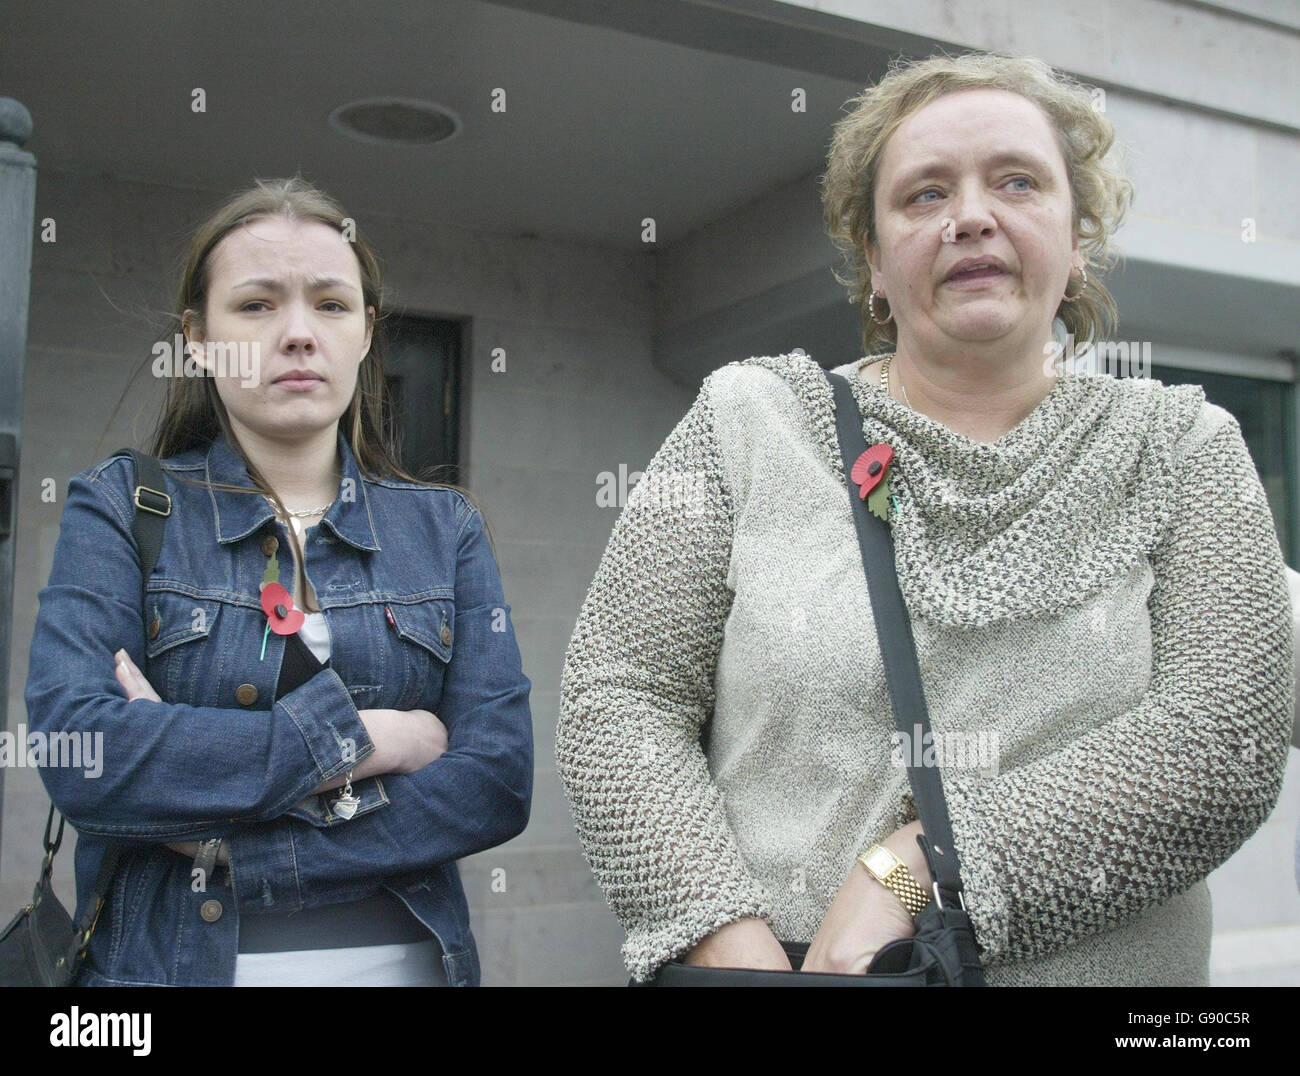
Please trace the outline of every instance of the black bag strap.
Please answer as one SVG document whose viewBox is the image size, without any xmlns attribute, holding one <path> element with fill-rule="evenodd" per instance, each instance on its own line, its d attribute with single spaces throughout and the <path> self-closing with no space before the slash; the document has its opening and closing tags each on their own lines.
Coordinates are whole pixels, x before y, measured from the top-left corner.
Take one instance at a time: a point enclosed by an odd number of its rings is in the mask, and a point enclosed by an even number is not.
<svg viewBox="0 0 1300 1076">
<path fill-rule="evenodd" d="M 161 464 L 152 456 L 126 447 L 117 453 L 129 453 L 134 462 L 136 479 L 132 499 L 135 510 L 132 522 L 132 532 L 141 560 L 142 612 L 147 621 L 147 611 L 144 607 L 147 596 L 147 582 L 157 562 L 161 549 L 166 520 L 171 511 L 171 499 L 166 490 L 166 482 Z"/>
<path fill-rule="evenodd" d="M 931 733 L 928 711 L 919 670 L 913 633 L 897 580 L 892 533 L 888 524 L 870 511 L 849 477 L 854 463 L 867 449 L 861 413 L 848 381 L 843 376 L 824 371 L 833 388 L 837 431 L 847 485 L 896 724 L 908 743 L 919 733 L 924 743 Z M 915 766 L 911 757 L 907 761 L 910 784 L 925 834 L 917 837 L 934 879 L 933 897 L 940 908 L 963 904 L 960 868 L 938 766 Z"/>
<path fill-rule="evenodd" d="M 129 454 L 134 462 L 135 480 L 131 498 L 134 509 L 132 533 L 141 561 L 142 617 L 147 621 L 147 583 L 160 555 L 166 520 L 172 509 L 162 465 L 153 456 L 125 447 L 112 455 Z M 71 972 L 75 975 L 107 898 L 113 876 L 126 849 L 122 842 L 110 841 L 107 846 L 81 918 L 75 926 L 71 949 L 65 958 Z M 51 870 L 53 857 L 61 842 L 65 820 L 61 815 L 56 838 L 49 840 L 56 807 L 51 803 L 45 833 L 46 871 Z"/>
</svg>

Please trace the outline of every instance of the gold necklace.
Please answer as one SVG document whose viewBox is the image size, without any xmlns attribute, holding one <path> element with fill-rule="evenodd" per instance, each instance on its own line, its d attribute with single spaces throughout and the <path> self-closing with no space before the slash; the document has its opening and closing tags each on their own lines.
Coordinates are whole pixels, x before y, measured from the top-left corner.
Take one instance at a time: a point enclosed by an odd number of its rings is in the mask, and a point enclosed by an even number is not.
<svg viewBox="0 0 1300 1076">
<path fill-rule="evenodd" d="M 891 395 L 889 386 L 888 373 L 889 367 L 895 355 L 891 354 L 886 359 L 882 365 L 881 372 L 881 387 L 886 395 Z M 899 383 L 903 394 L 903 399 L 909 409 L 914 409 L 910 403 L 905 385 L 900 379 Z"/>
</svg>

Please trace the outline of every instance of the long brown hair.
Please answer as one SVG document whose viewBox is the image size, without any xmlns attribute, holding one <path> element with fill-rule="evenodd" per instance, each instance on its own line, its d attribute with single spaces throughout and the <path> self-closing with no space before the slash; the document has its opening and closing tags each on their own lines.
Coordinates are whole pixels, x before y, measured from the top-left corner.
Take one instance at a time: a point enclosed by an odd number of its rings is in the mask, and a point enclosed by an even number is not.
<svg viewBox="0 0 1300 1076">
<path fill-rule="evenodd" d="M 460 491 L 482 514 L 481 506 L 468 490 L 452 483 L 431 481 L 410 474 L 400 466 L 400 437 L 391 418 L 384 377 L 384 322 L 386 318 L 380 262 L 354 222 L 332 197 L 299 177 L 258 181 L 221 204 L 191 234 L 179 270 L 179 284 L 169 331 L 175 333 L 189 324 L 202 328 L 209 290 L 209 258 L 224 236 L 255 219 L 273 216 L 320 221 L 339 231 L 350 244 L 358 260 L 364 307 L 376 309 L 368 358 L 360 365 L 354 395 L 339 423 L 363 476 L 373 479 L 386 478 Z M 191 449 L 207 447 L 223 435 L 244 459 L 254 485 L 250 487 L 205 482 L 198 484 L 231 492 L 267 496 L 283 510 L 285 506 L 249 459 L 236 436 L 211 376 L 187 376 L 175 369 L 168 382 L 165 401 L 154 430 L 150 452 L 161 460 Z M 495 547 L 488 530 L 489 545 Z"/>
</svg>

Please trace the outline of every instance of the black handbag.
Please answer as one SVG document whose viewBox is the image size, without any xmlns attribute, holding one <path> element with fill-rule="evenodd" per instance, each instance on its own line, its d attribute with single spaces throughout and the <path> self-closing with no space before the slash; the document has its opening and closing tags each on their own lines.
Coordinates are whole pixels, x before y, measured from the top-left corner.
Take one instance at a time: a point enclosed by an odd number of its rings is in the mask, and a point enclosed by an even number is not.
<svg viewBox="0 0 1300 1076">
<path fill-rule="evenodd" d="M 697 967 L 673 960 L 660 967 L 650 986 L 986 986 L 974 930 L 965 908 L 959 864 L 938 766 L 915 766 L 908 757 L 908 775 L 924 834 L 917 837 L 933 880 L 931 901 L 915 917 L 916 935 L 881 946 L 864 974 L 804 973 L 799 970 L 808 949 L 807 943 L 781 942 L 794 971 Z M 910 739 L 918 730 L 924 741 L 930 734 L 930 722 L 918 666 L 913 633 L 897 581 L 892 534 L 887 523 L 869 511 L 850 477 L 854 462 L 867 450 L 861 414 L 847 379 L 826 371 L 835 398 L 837 434 L 894 716 L 899 730 Z"/>
<path fill-rule="evenodd" d="M 126 847 L 120 842 L 110 842 L 102 859 L 82 917 L 75 925 L 52 888 L 52 863 L 61 843 L 66 819 L 60 816 L 58 827 L 52 836 L 55 807 L 51 804 L 43 838 L 46 856 L 30 902 L 0 931 L 0 986 L 68 986 L 74 983 L 110 889 L 113 877 Z M 147 581 L 157 561 L 161 548 L 166 518 L 172 508 L 161 466 L 155 458 L 132 449 L 119 450 L 131 454 L 135 464 L 136 482 L 132 500 L 135 510 L 131 530 L 142 561 L 142 595 L 147 595 Z"/>
</svg>

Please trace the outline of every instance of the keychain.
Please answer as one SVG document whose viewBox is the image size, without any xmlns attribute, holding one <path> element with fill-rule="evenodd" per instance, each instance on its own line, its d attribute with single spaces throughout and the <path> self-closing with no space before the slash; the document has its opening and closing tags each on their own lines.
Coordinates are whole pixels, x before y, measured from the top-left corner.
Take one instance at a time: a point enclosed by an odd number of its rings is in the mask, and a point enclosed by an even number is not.
<svg viewBox="0 0 1300 1076">
<path fill-rule="evenodd" d="M 349 771 L 341 794 L 331 805 L 332 811 L 343 820 L 349 820 L 354 816 L 361 802 L 359 798 L 353 794 L 351 780 L 353 771 Z"/>
</svg>

